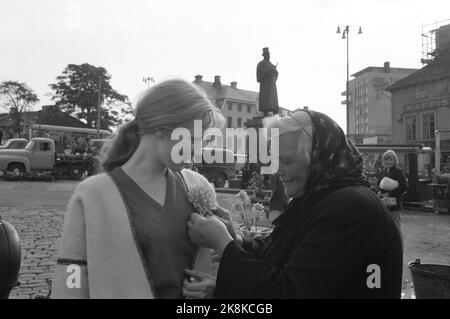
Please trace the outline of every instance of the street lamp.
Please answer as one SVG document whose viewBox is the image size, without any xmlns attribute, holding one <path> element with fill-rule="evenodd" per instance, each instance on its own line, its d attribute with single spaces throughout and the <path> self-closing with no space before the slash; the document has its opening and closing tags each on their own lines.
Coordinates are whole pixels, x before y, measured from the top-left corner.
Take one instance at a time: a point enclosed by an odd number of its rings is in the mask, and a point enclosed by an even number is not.
<svg viewBox="0 0 450 319">
<path fill-rule="evenodd" d="M 97 117 L 97 133 L 96 135 L 98 140 L 100 137 L 101 117 L 101 84 L 100 77 L 99 75 L 98 82 L 98 100 Z"/>
<path fill-rule="evenodd" d="M 145 77 L 141 80 L 148 85 L 148 87 L 150 86 L 150 82 L 155 83 L 155 79 L 154 81 L 153 77 L 152 77 L 146 76 L 148 77 Z"/>
<path fill-rule="evenodd" d="M 347 135 L 348 137 L 350 133 L 350 129 L 349 102 L 349 33 L 350 29 L 356 28 L 355 26 L 351 26 L 347 25 L 346 26 L 338 25 L 336 33 L 340 35 L 341 31 L 340 27 L 344 27 L 343 31 L 342 32 L 342 39 L 346 39 L 346 49 L 347 47 L 346 54 L 347 67 L 346 74 L 346 111 Z M 362 34 L 362 28 L 358 25 L 359 31 L 358 29 L 358 34 Z"/>
</svg>

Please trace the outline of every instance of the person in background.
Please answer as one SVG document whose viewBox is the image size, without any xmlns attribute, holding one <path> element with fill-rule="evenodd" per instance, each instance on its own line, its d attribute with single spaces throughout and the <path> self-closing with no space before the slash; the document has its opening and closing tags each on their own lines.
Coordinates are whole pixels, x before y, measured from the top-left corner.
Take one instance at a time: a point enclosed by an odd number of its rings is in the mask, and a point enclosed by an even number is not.
<svg viewBox="0 0 450 319">
<path fill-rule="evenodd" d="M 387 150 L 382 156 L 383 168 L 379 174 L 377 180 L 377 187 L 376 191 L 379 198 L 392 197 L 396 199 L 396 204 L 388 208 L 392 216 L 400 227 L 400 214 L 402 207 L 403 197 L 406 192 L 408 188 L 408 184 L 405 176 L 402 170 L 397 166 L 399 165 L 398 158 L 396 154 L 393 150 Z M 397 182 L 398 186 L 393 189 L 389 190 L 383 189 L 380 185 L 382 181 L 385 177 L 389 178 Z"/>
</svg>

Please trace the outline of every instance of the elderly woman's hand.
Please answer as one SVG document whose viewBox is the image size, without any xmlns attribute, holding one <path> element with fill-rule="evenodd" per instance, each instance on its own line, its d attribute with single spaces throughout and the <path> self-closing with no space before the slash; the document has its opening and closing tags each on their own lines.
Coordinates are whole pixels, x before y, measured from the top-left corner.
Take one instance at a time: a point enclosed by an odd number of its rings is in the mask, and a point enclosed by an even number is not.
<svg viewBox="0 0 450 319">
<path fill-rule="evenodd" d="M 188 222 L 188 231 L 191 242 L 199 246 L 209 248 L 216 250 L 219 256 L 221 256 L 223 251 L 229 242 L 233 241 L 233 239 L 229 233 L 224 223 L 216 216 L 212 216 L 204 217 L 196 213 L 190 215 L 190 219 Z"/>
<path fill-rule="evenodd" d="M 227 210 L 219 206 L 218 205 L 216 209 L 211 212 L 222 221 L 225 225 L 232 238 L 235 239 L 237 238 L 237 235 L 234 229 L 231 216 L 231 213 Z"/>
<path fill-rule="evenodd" d="M 186 298 L 195 299 L 200 299 L 213 298 L 214 291 L 216 283 L 216 279 L 214 276 L 204 273 L 196 271 L 186 269 L 185 272 L 188 277 L 183 281 L 183 294 Z"/>
</svg>

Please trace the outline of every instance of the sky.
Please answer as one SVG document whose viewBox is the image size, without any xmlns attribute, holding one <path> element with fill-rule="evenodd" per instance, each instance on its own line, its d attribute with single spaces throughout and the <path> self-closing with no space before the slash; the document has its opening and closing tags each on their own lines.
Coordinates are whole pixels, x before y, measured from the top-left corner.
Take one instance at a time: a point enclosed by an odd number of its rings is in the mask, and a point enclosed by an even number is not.
<svg viewBox="0 0 450 319">
<path fill-rule="evenodd" d="M 149 76 L 159 81 L 172 77 L 181 77 L 191 81 L 198 73 L 207 81 L 213 81 L 215 75 L 220 75 L 223 83 L 238 82 L 238 88 L 259 91 L 259 85 L 256 81 L 256 65 L 262 58 L 262 47 L 269 47 L 273 64 L 278 63 L 279 76 L 277 83 L 280 106 L 292 110 L 305 106 L 330 115 L 345 130 L 345 106 L 341 104 L 346 78 L 346 43 L 336 31 L 338 25 L 350 25 L 349 51 L 350 75 L 369 66 L 381 66 L 389 60 L 391 67 L 420 68 L 422 53 L 421 26 L 450 19 L 450 0 L 318 0 L 314 1 L 220 0 L 121 0 L 0 0 L 0 81 L 13 80 L 24 82 L 33 88 L 41 100 L 38 106 L 51 103 L 49 86 L 68 64 L 88 63 L 106 68 L 112 77 L 111 84 L 116 90 L 134 100 L 147 86 L 142 79 Z M 360 25 L 364 34 L 357 34 Z"/>
</svg>

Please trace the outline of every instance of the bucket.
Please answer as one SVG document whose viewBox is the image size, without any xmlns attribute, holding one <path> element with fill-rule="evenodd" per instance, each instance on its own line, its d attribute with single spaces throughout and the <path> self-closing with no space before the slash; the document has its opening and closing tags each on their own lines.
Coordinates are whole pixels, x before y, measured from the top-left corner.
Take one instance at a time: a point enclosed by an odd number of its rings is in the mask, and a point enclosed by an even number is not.
<svg viewBox="0 0 450 319">
<path fill-rule="evenodd" d="M 450 266 L 446 265 L 426 264 L 421 264 L 420 259 L 416 259 L 416 261 L 408 263 L 408 266 L 410 270 L 414 287 L 415 295 L 417 299 L 450 299 Z"/>
</svg>

